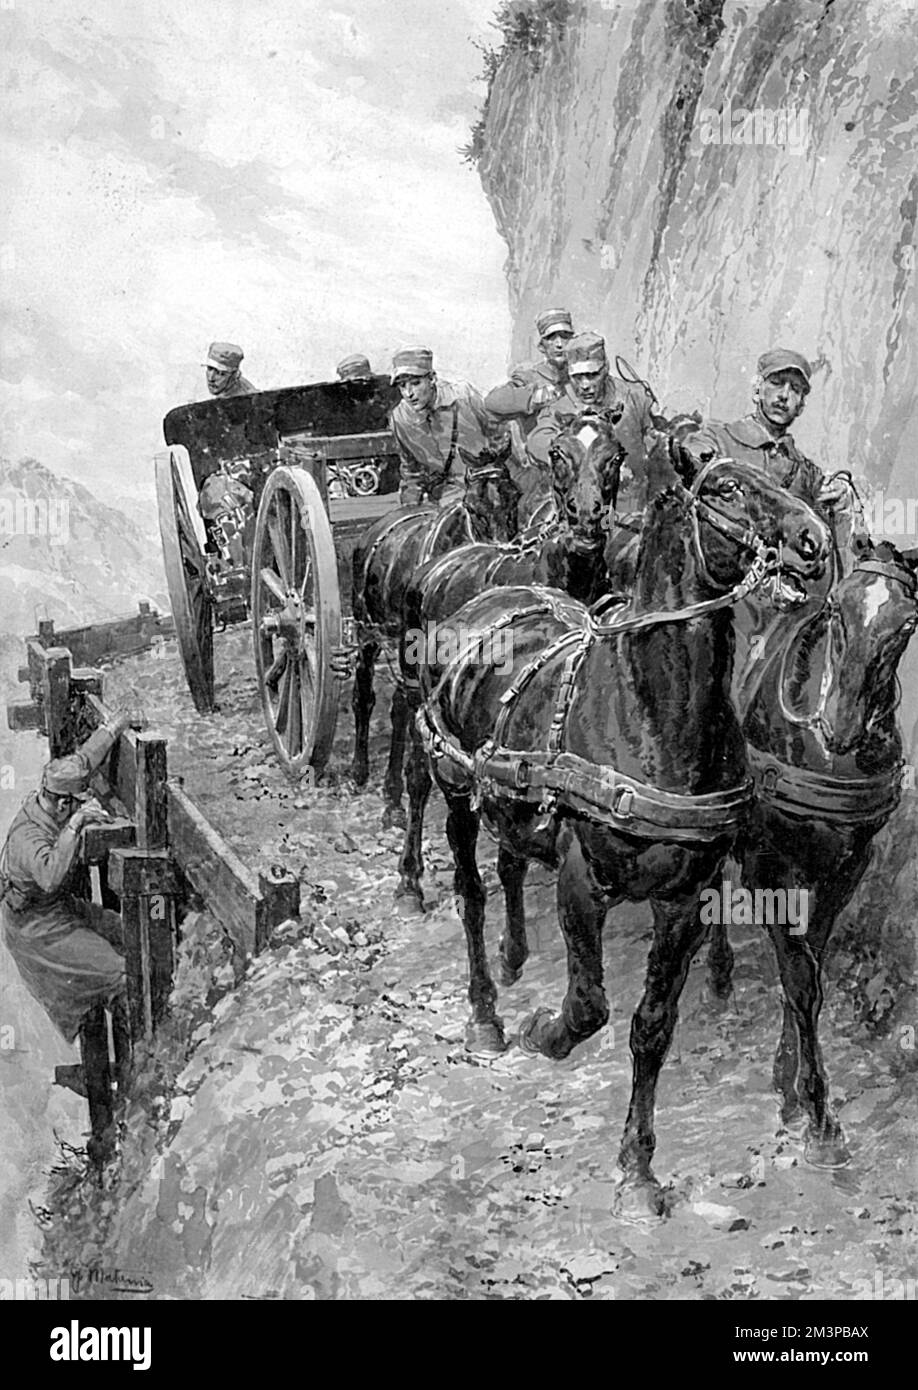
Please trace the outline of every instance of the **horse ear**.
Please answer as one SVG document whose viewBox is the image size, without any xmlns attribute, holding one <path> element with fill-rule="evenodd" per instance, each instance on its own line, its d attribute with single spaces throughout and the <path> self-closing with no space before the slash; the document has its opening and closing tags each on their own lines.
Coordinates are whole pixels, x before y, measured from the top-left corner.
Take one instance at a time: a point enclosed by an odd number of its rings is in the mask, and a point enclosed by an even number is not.
<svg viewBox="0 0 918 1390">
<path fill-rule="evenodd" d="M 918 548 L 912 548 L 906 551 L 901 552 L 902 558 L 906 565 L 914 571 L 918 573 Z"/>
<path fill-rule="evenodd" d="M 675 435 L 668 435 L 668 449 L 670 461 L 674 470 L 684 485 L 689 486 L 693 482 L 701 462 Z"/>
</svg>

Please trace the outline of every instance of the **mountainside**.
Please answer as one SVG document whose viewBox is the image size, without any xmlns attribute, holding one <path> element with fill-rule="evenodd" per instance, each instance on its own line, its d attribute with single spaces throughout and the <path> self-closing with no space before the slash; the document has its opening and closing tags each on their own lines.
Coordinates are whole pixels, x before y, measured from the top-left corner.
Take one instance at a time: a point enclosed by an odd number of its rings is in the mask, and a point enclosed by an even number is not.
<svg viewBox="0 0 918 1390">
<path fill-rule="evenodd" d="M 914 546 L 918 422 L 915 224 L 918 207 L 918 30 L 909 0 L 764 0 L 753 5 L 724 0 L 638 0 L 612 5 L 593 0 L 507 0 L 498 13 L 505 44 L 488 58 L 489 96 L 471 148 L 506 246 L 516 359 L 534 350 L 533 317 L 547 305 L 568 304 L 579 327 L 597 329 L 651 381 L 663 404 L 731 419 L 747 411 L 756 358 L 771 345 L 795 346 L 807 354 L 816 368 L 813 389 L 795 436 L 826 471 L 849 467 L 901 504 L 907 524 L 888 538 Z M 907 729 L 915 722 L 918 657 L 913 649 L 903 662 Z"/>
<path fill-rule="evenodd" d="M 169 608 L 159 548 L 125 513 L 101 501 L 88 488 L 73 480 L 59 476 L 35 459 L 24 459 L 15 464 L 0 459 L 0 668 L 8 680 L 11 666 L 22 662 L 22 638 L 36 630 L 38 618 L 51 617 L 58 629 L 135 612 L 138 600 L 146 598 L 166 612 Z"/>
</svg>

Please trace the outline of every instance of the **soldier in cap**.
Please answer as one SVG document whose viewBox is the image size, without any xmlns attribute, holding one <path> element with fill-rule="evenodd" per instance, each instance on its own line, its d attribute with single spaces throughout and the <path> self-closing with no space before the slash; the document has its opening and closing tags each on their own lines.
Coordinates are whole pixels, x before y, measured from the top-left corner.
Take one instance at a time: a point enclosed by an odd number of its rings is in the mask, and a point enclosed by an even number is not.
<svg viewBox="0 0 918 1390">
<path fill-rule="evenodd" d="M 573 420 L 584 415 L 614 408 L 622 410 L 614 431 L 627 455 L 622 467 L 617 509 L 623 513 L 643 510 L 647 494 L 646 457 L 650 437 L 656 433 L 652 411 L 653 395 L 643 383 L 626 381 L 610 373 L 604 338 L 595 333 L 585 331 L 569 340 L 565 350 L 569 379 L 563 394 L 543 408 L 527 443 L 529 456 L 546 471 L 550 469 L 549 453 L 552 442 Z"/>
<path fill-rule="evenodd" d="M 400 389 L 401 399 L 390 416 L 390 426 L 401 457 L 400 497 L 403 505 L 417 505 L 427 497 L 443 508 L 463 499 L 466 485 L 464 454 L 476 457 L 496 442 L 502 431 L 486 409 L 479 393 L 468 382 L 439 380 L 434 369 L 431 349 L 421 346 L 410 346 L 395 352 L 391 380 Z"/>
<path fill-rule="evenodd" d="M 717 456 L 726 456 L 761 468 L 792 493 L 816 508 L 835 508 L 847 501 L 851 493 L 844 480 L 837 478 L 827 481 L 819 468 L 798 449 L 789 428 L 802 412 L 811 388 L 812 369 L 808 360 L 796 350 L 777 348 L 763 354 L 758 360 L 752 391 L 754 410 L 732 424 L 711 420 L 685 438 L 684 445 L 702 461 Z"/>
<path fill-rule="evenodd" d="M 527 520 L 540 502 L 551 494 L 548 473 L 536 465 L 526 452 L 525 443 L 534 428 L 543 407 L 563 394 L 568 378 L 565 350 L 573 335 L 572 319 L 569 310 L 558 308 L 543 311 L 535 321 L 543 360 L 513 366 L 508 381 L 490 391 L 483 402 L 494 419 L 513 423 L 515 467 L 513 477 L 522 494 L 520 509 L 521 520 Z"/>
<path fill-rule="evenodd" d="M 752 389 L 753 411 L 731 423 L 711 420 L 683 439 L 683 444 L 702 464 L 715 457 L 727 457 L 758 467 L 780 485 L 815 508 L 832 530 L 852 501 L 851 489 L 842 477 L 826 479 L 819 467 L 799 450 L 788 427 L 801 415 L 811 388 L 812 366 L 804 356 L 793 349 L 777 348 L 760 355 Z M 739 604 L 734 630 L 736 635 L 736 689 L 740 714 L 747 708 L 753 687 L 772 646 L 772 639 L 783 640 L 784 626 L 781 616 L 763 597 L 755 595 Z M 821 602 L 834 579 L 830 567 L 810 596 Z"/>
<path fill-rule="evenodd" d="M 336 370 L 338 378 L 343 381 L 364 381 L 372 379 L 373 374 L 369 360 L 365 355 L 355 354 L 344 358 L 338 364 Z"/>
<path fill-rule="evenodd" d="M 204 363 L 208 390 L 212 396 L 223 398 L 255 393 L 258 389 L 241 375 L 239 368 L 244 356 L 242 348 L 235 344 L 224 342 L 212 342 L 209 347 Z"/>
<path fill-rule="evenodd" d="M 82 830 L 88 825 L 108 819 L 102 808 L 88 799 L 90 780 L 122 732 L 139 718 L 135 713 L 122 709 L 93 733 L 75 754 L 56 759 L 45 765 L 39 790 L 28 796 L 11 824 L 0 857 L 0 915 L 6 944 L 30 993 L 41 1003 L 65 1040 L 74 1042 L 84 1015 L 99 1002 L 111 1005 L 120 1001 L 126 987 L 120 917 L 75 893 Z"/>
</svg>

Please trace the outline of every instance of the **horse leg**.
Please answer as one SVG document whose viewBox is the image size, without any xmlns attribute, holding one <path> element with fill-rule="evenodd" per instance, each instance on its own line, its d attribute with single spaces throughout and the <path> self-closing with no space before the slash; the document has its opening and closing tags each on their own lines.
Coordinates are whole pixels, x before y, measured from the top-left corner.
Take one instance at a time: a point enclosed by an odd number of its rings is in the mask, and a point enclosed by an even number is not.
<svg viewBox="0 0 918 1390">
<path fill-rule="evenodd" d="M 371 715 L 375 704 L 374 683 L 374 667 L 381 644 L 371 639 L 361 643 L 359 647 L 352 698 L 352 705 L 355 721 L 355 744 L 351 775 L 356 786 L 363 787 L 367 783 L 369 769 L 368 744 Z"/>
<path fill-rule="evenodd" d="M 654 1112 L 657 1081 L 671 1042 L 678 1015 L 678 1002 L 693 958 L 703 941 L 708 927 L 700 921 L 698 890 L 686 899 L 667 901 L 651 898 L 654 921 L 654 938 L 648 960 L 644 993 L 632 1020 L 630 1041 L 633 1063 L 633 1082 L 631 1099 L 619 1156 L 623 1177 L 616 1201 L 616 1210 L 623 1215 L 638 1218 L 663 1215 L 665 1207 L 663 1191 L 651 1168 L 656 1142 L 654 1131 Z"/>
<path fill-rule="evenodd" d="M 511 850 L 501 842 L 498 853 L 498 875 L 504 891 L 506 919 L 505 930 L 499 941 L 498 957 L 501 986 L 508 987 L 517 982 L 529 953 L 526 931 L 523 887 L 529 861 Z"/>
<path fill-rule="evenodd" d="M 559 1015 L 553 1016 L 547 1008 L 539 1008 L 521 1027 L 519 1041 L 524 1051 L 541 1053 L 553 1059 L 563 1059 L 579 1043 L 598 1031 L 607 1022 L 609 1011 L 604 989 L 601 933 L 607 909 L 607 899 L 596 882 L 576 834 L 569 825 L 564 825 L 558 837 L 558 848 L 561 865 L 557 885 L 559 922 L 566 942 L 568 962 L 568 986 Z"/>
<path fill-rule="evenodd" d="M 402 852 L 399 861 L 400 882 L 396 890 L 396 898 L 413 899 L 417 910 L 423 911 L 424 903 L 420 880 L 423 870 L 422 837 L 425 810 L 432 786 L 428 760 L 415 720 L 409 720 L 410 738 L 407 772 L 409 807 Z"/>
<path fill-rule="evenodd" d="M 382 823 L 385 830 L 394 827 L 404 828 L 407 823 L 405 813 L 401 803 L 404 790 L 403 771 L 409 710 L 408 700 L 404 686 L 401 681 L 397 681 L 393 694 L 390 719 L 391 727 L 390 748 L 386 775 L 383 788 L 385 804 Z"/>
<path fill-rule="evenodd" d="M 734 954 L 730 943 L 726 925 L 719 920 L 711 924 L 711 935 L 707 958 L 708 966 L 708 983 L 713 1001 L 723 1003 L 727 1001 L 732 991 L 732 982 L 734 962 Z"/>
<path fill-rule="evenodd" d="M 478 869 L 476 852 L 479 823 L 479 814 L 472 810 L 469 795 L 447 791 L 447 814 L 446 829 L 455 864 L 454 888 L 457 894 L 465 932 L 469 962 L 469 997 L 472 1014 L 465 1033 L 465 1049 L 474 1054 L 492 1055 L 502 1053 L 507 1047 L 502 1020 L 496 1013 L 497 992 L 487 962 L 484 931 L 486 892 Z"/>
<path fill-rule="evenodd" d="M 829 1107 L 827 1082 L 818 1041 L 818 1020 L 823 998 L 820 965 L 817 953 L 804 934 L 794 935 L 785 923 L 768 923 L 768 929 L 776 951 L 783 990 L 795 1024 L 799 1051 L 795 1093 L 809 1118 L 809 1131 L 805 1149 L 807 1161 L 818 1167 L 843 1167 L 850 1159 L 842 1129 Z"/>
</svg>

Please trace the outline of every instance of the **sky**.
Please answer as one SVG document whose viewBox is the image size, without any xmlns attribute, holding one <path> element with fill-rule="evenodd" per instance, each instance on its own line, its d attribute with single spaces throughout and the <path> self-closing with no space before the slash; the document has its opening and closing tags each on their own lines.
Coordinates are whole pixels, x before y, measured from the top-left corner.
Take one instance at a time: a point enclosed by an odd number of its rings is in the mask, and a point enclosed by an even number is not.
<svg viewBox="0 0 918 1390">
<path fill-rule="evenodd" d="M 13 459 L 29 454 L 114 499 L 151 490 L 152 456 L 162 444 L 161 419 L 172 406 L 206 396 L 201 363 L 211 339 L 233 340 L 245 347 L 244 373 L 259 389 L 332 378 L 340 356 L 363 350 L 382 371 L 399 344 L 428 341 L 441 368 L 488 388 L 504 373 L 511 331 L 501 242 L 475 172 L 459 155 L 484 95 L 477 42 L 498 42 L 489 22 L 496 0 L 292 0 L 225 0 L 217 7 L 177 0 L 15 0 L 0 8 L 4 94 L 0 170 L 6 196 L 0 217 L 0 453 Z"/>
</svg>

